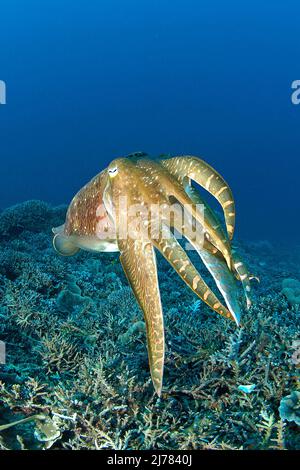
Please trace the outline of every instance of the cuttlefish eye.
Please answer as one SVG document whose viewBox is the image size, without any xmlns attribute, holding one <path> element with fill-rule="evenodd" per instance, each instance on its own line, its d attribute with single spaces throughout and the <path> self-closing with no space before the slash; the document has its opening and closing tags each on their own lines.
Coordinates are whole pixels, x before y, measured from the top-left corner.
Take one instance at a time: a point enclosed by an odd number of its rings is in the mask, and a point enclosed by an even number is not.
<svg viewBox="0 0 300 470">
<path fill-rule="evenodd" d="M 109 169 L 108 170 L 109 175 L 112 177 L 116 176 L 118 172 L 118 168 L 116 166 L 114 167 L 113 167 Z"/>
</svg>

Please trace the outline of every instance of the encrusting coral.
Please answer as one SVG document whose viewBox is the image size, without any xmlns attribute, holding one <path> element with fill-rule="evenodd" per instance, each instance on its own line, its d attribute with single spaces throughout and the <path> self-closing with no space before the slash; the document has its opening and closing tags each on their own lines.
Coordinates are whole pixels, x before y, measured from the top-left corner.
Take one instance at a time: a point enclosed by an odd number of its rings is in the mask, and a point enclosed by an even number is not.
<svg viewBox="0 0 300 470">
<path fill-rule="evenodd" d="M 300 392 L 294 390 L 291 394 L 281 399 L 279 410 L 282 420 L 293 421 L 299 426 L 300 426 Z"/>
<path fill-rule="evenodd" d="M 287 278 L 289 279 L 284 279 L 282 282 L 282 293 L 287 297 L 288 301 L 291 306 L 300 306 L 300 281 L 299 281 L 295 279 L 291 279 Z"/>
<path fill-rule="evenodd" d="M 71 274 L 65 277 L 67 282 L 66 288 L 61 291 L 58 296 L 57 301 L 57 308 L 62 312 L 68 313 L 72 313 L 73 309 L 77 306 L 86 305 L 93 302 L 91 298 L 87 297 L 83 297 L 81 294 L 81 289 L 76 285 L 76 280 Z"/>
<path fill-rule="evenodd" d="M 299 368 L 294 359 L 295 345 L 299 339 L 300 321 L 298 305 L 290 305 L 281 291 L 282 278 L 299 278 L 299 252 L 291 247 L 275 247 L 267 251 L 254 242 L 239 242 L 238 249 L 249 266 L 255 269 L 261 279 L 249 310 L 243 312 L 242 324 L 239 329 L 221 317 L 214 316 L 206 305 L 197 303 L 197 297 L 182 283 L 174 281 L 176 274 L 160 255 L 158 260 L 160 289 L 165 311 L 166 350 L 164 387 L 160 398 L 154 393 L 148 373 L 143 317 L 120 266 L 117 254 L 98 255 L 83 252 L 72 258 L 60 258 L 52 250 L 50 227 L 63 223 L 66 208 L 48 208 L 43 216 L 44 203 L 36 202 L 29 207 L 26 203 L 9 210 L 11 217 L 24 213 L 23 226 L 13 229 L 7 216 L 0 218 L 0 340 L 6 343 L 6 364 L 0 365 L 0 448 L 7 449 L 198 449 L 300 449 L 299 425 L 280 416 L 279 407 L 284 398 L 300 391 Z M 66 308 L 61 308 L 57 299 L 76 279 L 76 295 L 90 300 L 72 303 Z M 192 252 L 191 257 L 212 289 L 213 284 Z M 256 384 L 250 394 L 244 392 L 238 387 Z"/>
</svg>

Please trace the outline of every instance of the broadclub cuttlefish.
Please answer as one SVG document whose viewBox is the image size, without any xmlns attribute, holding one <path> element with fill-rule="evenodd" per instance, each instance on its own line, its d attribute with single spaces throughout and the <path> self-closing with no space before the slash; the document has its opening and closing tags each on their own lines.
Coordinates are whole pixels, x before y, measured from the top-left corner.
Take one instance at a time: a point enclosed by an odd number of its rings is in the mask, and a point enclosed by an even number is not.
<svg viewBox="0 0 300 470">
<path fill-rule="evenodd" d="M 165 348 L 163 315 L 158 282 L 155 248 L 159 251 L 191 289 L 213 310 L 239 325 L 241 309 L 237 280 L 241 282 L 244 290 L 247 307 L 250 306 L 250 281 L 254 278 L 231 245 L 235 226 L 235 205 L 231 189 L 219 173 L 204 161 L 195 156 L 180 156 L 156 159 L 151 159 L 141 151 L 128 156 L 115 159 L 76 194 L 68 209 L 65 224 L 53 230 L 54 235 L 53 246 L 60 255 L 69 256 L 76 254 L 80 249 L 98 252 L 120 252 L 120 260 L 130 285 L 143 312 L 146 325 L 147 342 L 150 371 L 155 390 L 160 396 L 162 387 Z M 198 253 L 214 280 L 225 301 L 224 306 L 199 274 L 179 240 L 181 238 Z M 215 212 L 202 197 L 196 185 L 204 188 L 217 199 L 223 209 L 225 221 L 224 227 Z"/>
</svg>

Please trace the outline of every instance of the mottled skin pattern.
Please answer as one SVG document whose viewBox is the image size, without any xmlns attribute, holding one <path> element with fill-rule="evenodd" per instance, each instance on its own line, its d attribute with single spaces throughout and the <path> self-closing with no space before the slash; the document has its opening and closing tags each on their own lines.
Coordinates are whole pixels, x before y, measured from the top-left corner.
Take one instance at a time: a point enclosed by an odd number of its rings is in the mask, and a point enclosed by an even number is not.
<svg viewBox="0 0 300 470">
<path fill-rule="evenodd" d="M 65 234 L 70 235 L 83 234 L 92 236 L 96 231 L 97 222 L 99 221 L 99 217 L 95 216 L 97 209 L 103 202 L 103 192 L 107 183 L 107 171 L 103 171 L 95 177 L 76 194 L 69 207 L 65 227 Z"/>
<path fill-rule="evenodd" d="M 198 157 L 186 156 L 157 160 L 152 160 L 143 154 L 134 154 L 130 156 L 116 159 L 80 191 L 73 199 L 69 207 L 65 224 L 53 230 L 55 234 L 53 243 L 56 250 L 61 254 L 67 256 L 75 254 L 79 249 L 95 251 L 119 251 L 122 266 L 145 317 L 150 371 L 156 392 L 160 395 L 162 387 L 165 348 L 163 316 L 157 274 L 155 247 L 160 252 L 191 289 L 213 310 L 225 317 L 239 322 L 240 310 L 236 280 L 242 281 L 249 306 L 250 275 L 244 264 L 232 249 L 231 245 L 235 224 L 235 206 L 231 190 L 222 177 L 211 167 Z M 212 275 L 227 305 L 223 304 L 205 282 L 174 235 L 172 229 L 181 232 L 191 243 Z M 213 195 L 220 203 L 224 211 L 226 230 L 200 194 L 191 184 L 192 179 Z M 191 222 L 178 222 L 175 209 L 170 219 L 169 209 L 174 201 L 181 207 L 188 207 Z M 205 236 L 201 244 L 197 238 L 189 237 L 191 227 L 196 222 Z M 152 204 L 157 204 L 159 215 L 158 219 L 150 218 L 149 209 Z M 124 218 L 125 214 L 133 227 L 132 231 L 124 236 Z M 128 208 L 137 203 L 140 207 L 137 217 L 131 215 Z M 205 212 L 198 212 L 195 204 L 202 204 Z M 122 202 L 122 198 L 126 198 L 126 206 Z"/>
</svg>

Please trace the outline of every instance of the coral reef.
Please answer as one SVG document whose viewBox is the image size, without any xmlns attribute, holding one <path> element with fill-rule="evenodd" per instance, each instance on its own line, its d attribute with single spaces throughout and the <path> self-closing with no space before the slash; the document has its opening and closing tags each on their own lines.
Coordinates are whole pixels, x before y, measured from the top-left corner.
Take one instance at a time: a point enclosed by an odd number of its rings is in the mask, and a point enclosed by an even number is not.
<svg viewBox="0 0 300 470">
<path fill-rule="evenodd" d="M 76 283 L 76 279 L 71 275 L 67 275 L 66 278 L 67 283 L 66 288 L 62 290 L 59 294 L 57 298 L 57 307 L 59 311 L 66 313 L 72 313 L 73 309 L 81 305 L 86 305 L 93 302 L 91 298 L 82 296 L 80 287 Z"/>
<path fill-rule="evenodd" d="M 294 421 L 299 427 L 300 425 L 300 392 L 296 391 L 294 391 L 289 395 L 283 398 L 282 398 L 279 409 L 280 415 L 283 420 L 292 421 Z"/>
<path fill-rule="evenodd" d="M 82 252 L 70 259 L 56 256 L 51 243 L 51 228 L 63 222 L 66 207 L 55 208 L 38 201 L 30 201 L 0 213 L 0 340 L 6 343 L 6 363 L 0 366 L 0 449 L 296 449 L 300 449 L 300 433 L 291 408 L 299 406 L 299 361 L 295 360 L 295 344 L 299 344 L 300 319 L 298 304 L 290 304 L 282 290 L 282 279 L 299 279 L 299 247 L 270 247 L 269 243 L 239 242 L 238 249 L 250 268 L 254 268 L 261 280 L 255 292 L 252 307 L 243 313 L 241 329 L 211 312 L 176 276 L 162 257 L 158 256 L 160 285 L 165 317 L 166 335 L 165 385 L 160 398 L 154 393 L 149 376 L 143 317 L 120 266 L 117 253 L 99 255 Z M 190 256 L 213 289 L 213 284 L 194 253 Z"/>
<path fill-rule="evenodd" d="M 284 279 L 282 283 L 282 292 L 286 297 L 288 301 L 291 306 L 296 305 L 300 306 L 300 282 L 295 279 L 291 279 L 287 278 L 289 279 Z"/>
</svg>

